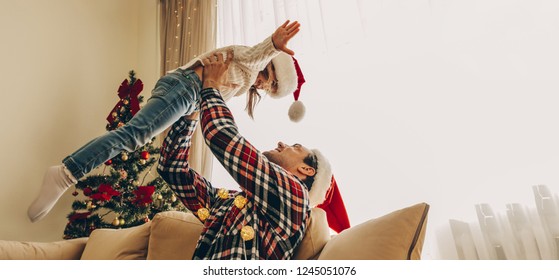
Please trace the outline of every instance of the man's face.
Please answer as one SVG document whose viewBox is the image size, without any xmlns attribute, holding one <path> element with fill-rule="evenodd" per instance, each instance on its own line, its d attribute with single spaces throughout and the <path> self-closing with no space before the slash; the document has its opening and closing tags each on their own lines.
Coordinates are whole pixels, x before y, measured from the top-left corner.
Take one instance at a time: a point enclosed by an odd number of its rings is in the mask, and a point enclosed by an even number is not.
<svg viewBox="0 0 559 280">
<path fill-rule="evenodd" d="M 275 149 L 264 152 L 263 153 L 270 161 L 277 164 L 281 166 L 285 169 L 293 173 L 292 169 L 297 167 L 298 164 L 303 163 L 304 158 L 310 154 L 310 150 L 300 144 L 287 145 L 280 141 Z"/>
</svg>

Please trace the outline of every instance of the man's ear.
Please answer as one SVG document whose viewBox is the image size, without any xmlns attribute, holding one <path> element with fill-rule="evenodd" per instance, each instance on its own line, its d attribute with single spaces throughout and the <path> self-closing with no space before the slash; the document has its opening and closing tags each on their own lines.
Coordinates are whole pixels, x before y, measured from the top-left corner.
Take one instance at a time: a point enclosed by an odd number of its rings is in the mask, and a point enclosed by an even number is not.
<svg viewBox="0 0 559 280">
<path fill-rule="evenodd" d="M 298 171 L 306 176 L 314 176 L 316 174 L 316 170 L 313 168 L 305 164 L 301 164 L 297 169 Z"/>
</svg>

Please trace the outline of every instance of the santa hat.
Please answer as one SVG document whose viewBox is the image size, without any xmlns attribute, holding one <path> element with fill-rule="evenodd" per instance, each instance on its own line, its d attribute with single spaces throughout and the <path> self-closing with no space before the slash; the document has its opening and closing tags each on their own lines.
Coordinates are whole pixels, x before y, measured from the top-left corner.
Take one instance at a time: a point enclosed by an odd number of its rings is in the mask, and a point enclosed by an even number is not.
<svg viewBox="0 0 559 280">
<path fill-rule="evenodd" d="M 297 60 L 293 57 L 281 51 L 276 57 L 271 60 L 274 66 L 276 79 L 278 80 L 278 88 L 276 93 L 267 93 L 274 98 L 280 98 L 288 95 L 293 94 L 295 101 L 290 107 L 288 113 L 290 120 L 294 122 L 300 121 L 303 117 L 305 113 L 305 107 L 303 103 L 298 100 L 301 87 L 305 80 Z"/>
<path fill-rule="evenodd" d="M 346 209 L 340 194 L 337 183 L 332 174 L 331 167 L 328 161 L 319 150 L 313 149 L 310 151 L 316 156 L 317 162 L 317 168 L 313 183 L 309 192 L 309 199 L 311 208 L 317 207 L 323 209 L 326 213 L 329 226 L 338 233 L 350 227 L 350 224 Z"/>
</svg>

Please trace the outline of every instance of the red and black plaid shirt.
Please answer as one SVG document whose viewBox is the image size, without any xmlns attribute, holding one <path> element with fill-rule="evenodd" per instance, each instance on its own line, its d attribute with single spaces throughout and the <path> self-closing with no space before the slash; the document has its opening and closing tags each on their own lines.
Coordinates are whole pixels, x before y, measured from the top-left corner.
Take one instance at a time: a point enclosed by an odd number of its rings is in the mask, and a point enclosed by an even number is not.
<svg viewBox="0 0 559 280">
<path fill-rule="evenodd" d="M 202 130 L 206 141 L 216 158 L 239 184 L 241 191 L 229 190 L 228 198 L 224 199 L 217 195 L 218 189 L 212 187 L 211 183 L 189 167 L 188 158 L 192 135 L 198 122 L 183 118 L 175 123 L 163 143 L 158 171 L 169 184 L 187 208 L 194 212 L 203 207 L 208 208 L 211 216 L 204 221 L 204 229 L 199 240 L 193 259 L 290 259 L 296 246 L 302 241 L 310 211 L 307 190 L 299 179 L 278 165 L 271 162 L 259 151 L 240 135 L 231 113 L 225 104 L 218 91 L 213 89 L 204 89 L 201 93 L 201 118 Z M 255 231 L 255 239 L 244 241 L 240 235 L 241 227 L 250 225 Z M 237 208 L 232 201 L 239 195 L 246 197 L 249 202 L 241 209 Z"/>
</svg>

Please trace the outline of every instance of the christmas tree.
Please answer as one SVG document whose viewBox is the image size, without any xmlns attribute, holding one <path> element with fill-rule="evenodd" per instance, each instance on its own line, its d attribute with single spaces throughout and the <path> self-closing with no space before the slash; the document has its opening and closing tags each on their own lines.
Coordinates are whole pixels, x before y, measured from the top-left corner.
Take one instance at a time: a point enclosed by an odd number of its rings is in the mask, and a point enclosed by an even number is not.
<svg viewBox="0 0 559 280">
<path fill-rule="evenodd" d="M 152 139 L 149 143 L 133 152 L 129 153 L 124 151 L 119 155 L 109 160 L 101 167 L 97 169 L 98 174 L 92 174 L 77 182 L 73 195 L 80 198 L 74 201 L 72 205 L 72 210 L 68 215 L 68 222 L 64 231 L 64 239 L 70 239 L 89 236 L 94 229 L 101 228 L 124 228 L 136 226 L 150 221 L 159 212 L 172 210 L 187 211 L 163 180 L 158 175 L 153 179 L 155 172 L 154 168 L 159 154 L 159 148 L 155 147 Z M 140 109 L 143 97 L 140 93 L 144 87 L 141 79 L 136 79 L 133 69 L 129 74 L 129 78 L 123 81 L 118 90 L 118 95 L 120 99 L 107 118 L 106 130 L 109 131 L 117 129 L 127 123 Z M 150 181 L 146 182 L 147 175 L 151 175 Z"/>
</svg>

